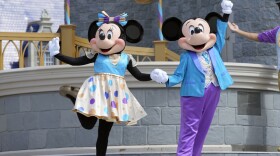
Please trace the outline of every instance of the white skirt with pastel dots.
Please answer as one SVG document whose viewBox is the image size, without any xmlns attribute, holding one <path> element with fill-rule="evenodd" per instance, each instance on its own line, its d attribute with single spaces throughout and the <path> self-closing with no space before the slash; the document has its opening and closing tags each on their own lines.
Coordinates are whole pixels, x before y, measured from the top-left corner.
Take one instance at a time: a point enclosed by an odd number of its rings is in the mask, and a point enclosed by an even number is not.
<svg viewBox="0 0 280 156">
<path fill-rule="evenodd" d="M 80 89 L 77 96 L 75 105 L 73 111 L 80 113 L 86 116 L 94 116 L 100 119 L 107 120 L 105 121 L 119 123 L 123 122 L 129 125 L 134 125 L 139 120 L 147 115 L 143 108 L 137 100 L 129 90 L 127 86 L 124 78 L 120 76 L 109 74 L 98 74 L 88 78 L 83 84 Z"/>
</svg>

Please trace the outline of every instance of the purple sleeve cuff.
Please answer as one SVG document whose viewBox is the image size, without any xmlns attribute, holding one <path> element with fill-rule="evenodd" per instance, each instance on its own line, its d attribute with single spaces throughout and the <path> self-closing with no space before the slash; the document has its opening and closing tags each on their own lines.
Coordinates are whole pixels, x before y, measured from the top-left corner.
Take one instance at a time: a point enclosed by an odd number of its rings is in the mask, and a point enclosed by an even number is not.
<svg viewBox="0 0 280 156">
<path fill-rule="evenodd" d="M 271 43 L 276 43 L 276 36 L 277 32 L 280 27 L 280 26 L 275 27 L 274 29 L 268 30 L 258 34 L 258 39 L 260 42 Z"/>
</svg>

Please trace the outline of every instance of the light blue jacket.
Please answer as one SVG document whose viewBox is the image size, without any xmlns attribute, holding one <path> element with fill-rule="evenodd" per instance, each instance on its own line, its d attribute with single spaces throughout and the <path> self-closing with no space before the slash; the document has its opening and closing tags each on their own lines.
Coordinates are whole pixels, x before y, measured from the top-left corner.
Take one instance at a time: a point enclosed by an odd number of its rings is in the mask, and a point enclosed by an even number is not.
<svg viewBox="0 0 280 156">
<path fill-rule="evenodd" d="M 170 87 L 175 85 L 181 83 L 181 87 L 180 94 L 182 96 L 187 96 L 202 97 L 204 96 L 205 78 L 204 72 L 201 65 L 196 52 L 188 51 L 180 55 L 180 63 L 172 76 L 170 76 L 168 81 L 165 86 Z M 217 22 L 218 33 L 216 34 L 217 38 L 215 45 L 211 48 L 207 50 L 211 59 L 213 68 L 218 81 L 219 85 L 222 90 L 226 89 L 226 88 L 234 83 L 226 68 L 221 58 L 221 52 L 223 47 L 225 43 L 225 36 L 227 27 L 227 23 L 219 20 Z"/>
</svg>

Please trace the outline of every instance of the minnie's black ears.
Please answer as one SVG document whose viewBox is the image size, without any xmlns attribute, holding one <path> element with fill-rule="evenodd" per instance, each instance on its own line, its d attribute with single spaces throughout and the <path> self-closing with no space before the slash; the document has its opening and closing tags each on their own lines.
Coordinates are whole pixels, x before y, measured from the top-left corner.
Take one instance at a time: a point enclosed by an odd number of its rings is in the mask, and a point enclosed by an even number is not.
<svg viewBox="0 0 280 156">
<path fill-rule="evenodd" d="M 124 30 L 126 35 L 126 41 L 130 42 L 131 43 L 136 43 L 142 40 L 144 32 L 142 25 L 138 22 L 134 20 L 128 20 L 127 24 L 124 26 Z"/>
<path fill-rule="evenodd" d="M 208 23 L 210 27 L 210 33 L 217 33 L 218 29 L 217 31 L 217 21 L 218 19 L 222 20 L 222 16 L 219 14 L 215 12 L 210 12 L 212 13 L 207 14 L 205 18 L 205 19 Z"/>
<path fill-rule="evenodd" d="M 162 31 L 163 35 L 166 40 L 173 41 L 177 40 L 182 37 L 183 37 L 182 30 L 182 24 L 181 20 L 175 17 L 171 17 L 171 18 L 166 19 L 163 24 L 162 27 Z"/>
<path fill-rule="evenodd" d="M 97 21 L 93 21 L 90 26 L 88 30 L 88 38 L 89 42 L 93 37 L 94 39 L 96 32 L 98 29 L 99 27 L 95 24 L 99 21 L 95 20 Z"/>
</svg>

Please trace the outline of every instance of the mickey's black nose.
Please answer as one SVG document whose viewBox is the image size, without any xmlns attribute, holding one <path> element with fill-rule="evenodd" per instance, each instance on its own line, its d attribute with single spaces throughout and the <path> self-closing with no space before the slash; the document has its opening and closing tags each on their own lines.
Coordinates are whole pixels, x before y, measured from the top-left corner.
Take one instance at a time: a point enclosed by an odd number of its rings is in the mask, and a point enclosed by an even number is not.
<svg viewBox="0 0 280 156">
<path fill-rule="evenodd" d="M 198 27 L 194 27 L 196 28 L 194 30 L 196 34 L 200 33 L 201 31 L 202 30 Z"/>
</svg>

